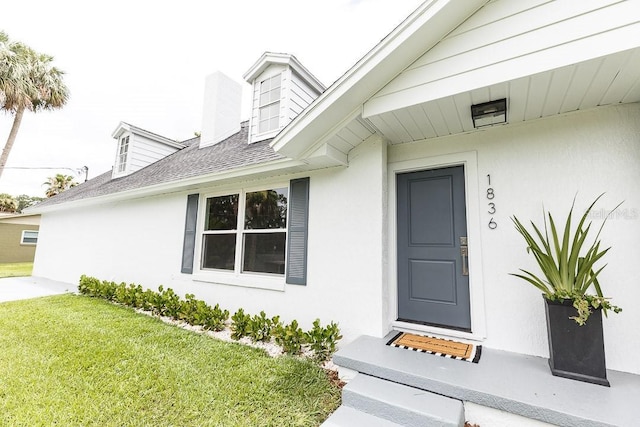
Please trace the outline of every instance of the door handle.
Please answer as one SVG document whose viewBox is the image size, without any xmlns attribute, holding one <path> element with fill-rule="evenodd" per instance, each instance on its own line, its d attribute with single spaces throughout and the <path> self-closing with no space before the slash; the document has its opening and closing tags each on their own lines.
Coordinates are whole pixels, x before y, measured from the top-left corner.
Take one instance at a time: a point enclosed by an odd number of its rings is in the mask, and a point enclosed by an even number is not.
<svg viewBox="0 0 640 427">
<path fill-rule="evenodd" d="M 460 237 L 460 249 L 462 260 L 462 274 L 463 276 L 467 276 L 469 275 L 468 266 L 468 249 L 467 238 L 465 235 L 464 237 Z"/>
</svg>

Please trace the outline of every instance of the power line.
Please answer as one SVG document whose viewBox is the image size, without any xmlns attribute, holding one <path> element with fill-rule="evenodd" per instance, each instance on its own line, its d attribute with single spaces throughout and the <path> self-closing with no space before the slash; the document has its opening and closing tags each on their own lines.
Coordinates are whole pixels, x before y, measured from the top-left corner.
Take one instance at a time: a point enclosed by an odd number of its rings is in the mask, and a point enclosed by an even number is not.
<svg viewBox="0 0 640 427">
<path fill-rule="evenodd" d="M 85 183 L 88 178 L 88 167 L 84 166 L 80 168 L 60 167 L 23 167 L 19 166 L 13 167 L 6 167 L 6 165 L 4 169 L 9 169 L 32 170 L 61 170 L 59 169 L 69 170 L 79 175 L 84 172 L 85 176 Z"/>
</svg>

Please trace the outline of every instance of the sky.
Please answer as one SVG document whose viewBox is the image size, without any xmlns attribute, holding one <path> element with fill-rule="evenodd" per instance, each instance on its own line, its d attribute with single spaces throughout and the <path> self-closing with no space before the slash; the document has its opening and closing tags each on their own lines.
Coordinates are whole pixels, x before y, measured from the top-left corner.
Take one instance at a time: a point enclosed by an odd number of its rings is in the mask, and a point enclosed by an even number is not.
<svg viewBox="0 0 640 427">
<path fill-rule="evenodd" d="M 327 87 L 341 76 L 418 7 L 423 0 L 326 0 L 313 2 L 301 0 L 237 0 L 233 1 L 199 0 L 127 0 L 101 0 L 82 2 L 71 0 L 24 0 L 4 2 L 0 19 L 0 30 L 4 30 L 12 40 L 23 42 L 36 50 L 54 56 L 54 65 L 66 73 L 64 79 L 71 93 L 68 104 L 60 110 L 25 114 L 15 144 L 0 182 L 0 193 L 44 197 L 46 179 L 58 173 L 75 176 L 78 182 L 84 181 L 84 174 L 76 171 L 87 165 L 89 179 L 110 170 L 115 160 L 116 142 L 110 135 L 122 121 L 175 140 L 187 140 L 201 129 L 204 83 L 207 75 L 220 71 L 243 85 L 242 120 L 249 118 L 249 85 L 241 77 L 266 51 L 292 54 Z M 0 146 L 4 147 L 14 116 L 0 112 Z"/>
</svg>

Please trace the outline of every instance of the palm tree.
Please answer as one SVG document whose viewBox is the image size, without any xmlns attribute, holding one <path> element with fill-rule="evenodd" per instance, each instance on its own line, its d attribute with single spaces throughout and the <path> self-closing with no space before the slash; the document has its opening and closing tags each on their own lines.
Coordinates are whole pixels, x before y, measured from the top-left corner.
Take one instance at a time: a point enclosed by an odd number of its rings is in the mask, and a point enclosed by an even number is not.
<svg viewBox="0 0 640 427">
<path fill-rule="evenodd" d="M 0 212 L 13 213 L 17 211 L 18 204 L 14 198 L 10 195 L 6 193 L 0 193 Z"/>
<path fill-rule="evenodd" d="M 52 197 L 68 189 L 76 186 L 77 184 L 72 176 L 60 174 L 58 174 L 53 177 L 49 177 L 42 185 L 49 185 L 45 192 L 46 197 Z"/>
<path fill-rule="evenodd" d="M 63 72 L 52 65 L 53 57 L 45 54 L 40 54 L 24 44 L 10 41 L 6 33 L 0 31 L 0 108 L 14 115 L 13 123 L 6 143 L 0 157 L 0 177 L 1 177 L 10 152 L 14 144 L 25 110 L 36 112 L 60 108 L 66 104 L 69 96 L 69 91 L 63 81 Z"/>
</svg>

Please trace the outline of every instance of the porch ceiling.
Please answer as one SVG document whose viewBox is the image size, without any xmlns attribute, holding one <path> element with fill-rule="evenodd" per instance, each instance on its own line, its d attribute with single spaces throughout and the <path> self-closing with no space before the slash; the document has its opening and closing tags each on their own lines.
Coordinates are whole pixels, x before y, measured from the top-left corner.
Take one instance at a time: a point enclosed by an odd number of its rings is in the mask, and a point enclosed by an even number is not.
<svg viewBox="0 0 640 427">
<path fill-rule="evenodd" d="M 579 110 L 583 110 L 611 104 L 640 102 L 640 47 L 607 56 L 480 88 L 439 99 L 367 117 L 368 121 L 393 144 L 410 142 L 473 131 L 470 106 L 496 99 L 507 98 L 507 123 L 515 123 Z"/>
</svg>

